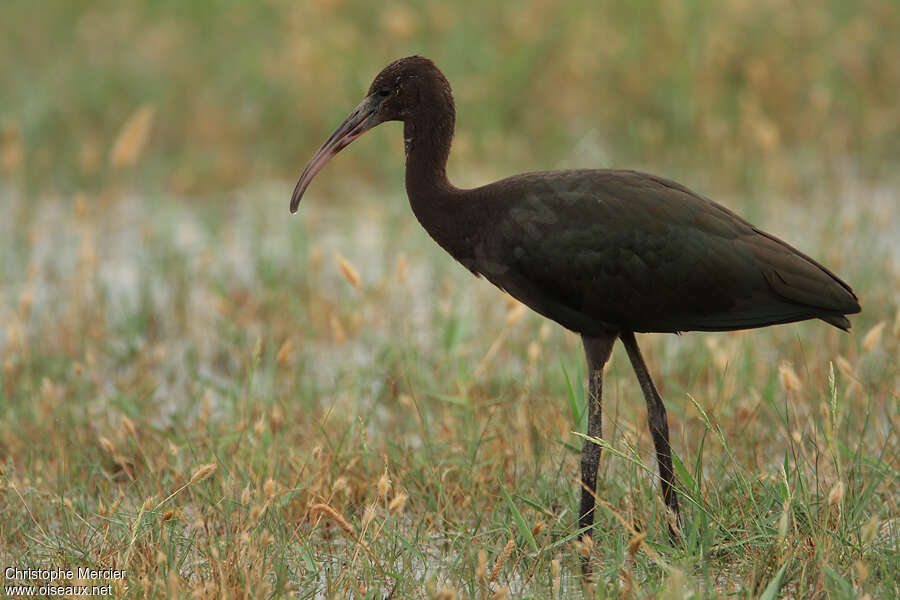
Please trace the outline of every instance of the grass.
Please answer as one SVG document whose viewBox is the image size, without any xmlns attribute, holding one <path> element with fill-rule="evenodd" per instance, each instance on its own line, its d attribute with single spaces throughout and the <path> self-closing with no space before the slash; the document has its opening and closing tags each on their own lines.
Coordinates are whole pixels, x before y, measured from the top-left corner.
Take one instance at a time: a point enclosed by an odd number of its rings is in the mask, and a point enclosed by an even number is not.
<svg viewBox="0 0 900 600">
<path fill-rule="evenodd" d="M 840 1 L 785 6 L 777 2 L 601 2 L 529 3 L 513 13 L 470 0 L 450 8 L 436 0 L 389 4 L 335 0 L 242 2 L 118 2 L 103 0 L 76 7 L 64 0 L 31 1 L 9 0 L 0 23 L 0 65 L 5 80 L 0 95 L 0 120 L 6 145 L 21 149 L 14 173 L 33 190 L 102 191 L 116 178 L 104 156 L 119 127 L 143 104 L 158 111 L 152 141 L 138 169 L 140 186 L 205 196 L 264 179 L 292 179 L 310 153 L 311 140 L 323 139 L 355 104 L 375 73 L 392 59 L 415 53 L 429 54 L 447 74 L 457 94 L 459 128 L 452 162 L 474 183 L 484 175 L 475 169 L 487 159 L 499 173 L 561 166 L 646 165 L 678 174 L 699 171 L 720 189 L 734 191 L 762 184 L 796 194 L 845 166 L 848 156 L 870 176 L 891 174 L 892 166 L 881 159 L 900 153 L 900 115 L 895 92 L 900 86 L 900 51 L 891 33 L 900 27 L 900 6 L 890 0 Z M 360 144 L 344 161 L 344 170 L 372 182 L 397 179 L 402 145 Z"/>
<path fill-rule="evenodd" d="M 584 399 L 584 369 L 577 338 L 510 304 L 497 291 L 448 261 L 400 206 L 377 216 L 377 198 L 362 199 L 354 220 L 314 195 L 298 219 L 283 219 L 284 188 L 235 194 L 227 207 L 192 206 L 169 198 L 125 196 L 101 208 L 48 201 L 30 210 L 23 195 L 7 195 L 6 212 L 30 217 L 13 225 L 27 238 L 26 248 L 5 247 L 3 264 L 26 278 L 4 289 L 3 458 L 2 563 L 8 565 L 60 565 L 125 568 L 129 576 L 115 594 L 150 598 L 170 594 L 325 597 L 492 597 L 507 591 L 517 597 L 569 597 L 579 590 L 575 507 L 580 423 Z M 641 340 L 669 407 L 686 517 L 683 548 L 667 542 L 640 392 L 620 349 L 609 370 L 600 512 L 592 557 L 598 570 L 593 597 L 680 595 L 758 597 L 769 586 L 796 597 L 890 597 L 898 587 L 897 355 L 900 338 L 896 304 L 872 302 L 848 336 L 818 322 L 731 334 L 644 336 Z M 889 259 L 855 245 L 856 233 L 837 242 L 863 298 L 877 298 L 879 280 L 864 275 Z M 353 287 L 333 257 L 340 251 L 358 275 L 360 288 Z M 206 479 L 196 475 L 206 464 L 216 468 Z"/>
<path fill-rule="evenodd" d="M 823 4 L 802 8 L 743 2 L 608 6 L 600 19 L 585 19 L 578 2 L 555 12 L 537 2 L 514 15 L 487 11 L 482 20 L 435 4 L 353 6 L 337 2 L 243 5 L 100 3 L 76 10 L 66 3 L 9 3 L 3 10 L 0 61 L 8 83 L 1 91 L 0 282 L 0 566 L 125 569 L 125 580 L 111 582 L 114 597 L 509 598 L 890 598 L 900 595 L 900 410 L 899 201 L 895 174 L 898 110 L 891 93 L 900 83 L 890 25 L 898 18 L 895 3 Z M 578 454 L 583 428 L 585 371 L 578 338 L 526 311 L 451 261 L 419 228 L 402 198 L 398 129 L 385 126 L 341 155 L 317 180 L 296 218 L 286 219 L 290 180 L 384 62 L 415 50 L 435 57 L 456 86 L 461 127 L 450 169 L 453 180 L 473 185 L 515 170 L 553 166 L 646 164 L 716 198 L 831 266 L 855 287 L 864 305 L 849 336 L 819 322 L 733 333 L 641 336 L 640 342 L 668 407 L 685 521 L 681 545 L 667 539 L 641 393 L 620 347 L 608 365 L 598 521 L 591 547 L 576 542 Z M 365 39 L 374 27 L 386 44 L 385 57 L 372 57 Z M 580 557 L 589 553 L 595 580 L 580 580 Z"/>
</svg>

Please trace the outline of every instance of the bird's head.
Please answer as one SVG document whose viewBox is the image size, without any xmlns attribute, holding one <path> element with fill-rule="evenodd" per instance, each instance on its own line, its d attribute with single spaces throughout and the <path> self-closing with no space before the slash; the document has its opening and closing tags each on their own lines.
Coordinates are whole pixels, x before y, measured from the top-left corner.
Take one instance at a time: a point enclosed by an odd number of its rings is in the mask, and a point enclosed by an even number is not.
<svg viewBox="0 0 900 600">
<path fill-rule="evenodd" d="M 375 77 L 364 99 L 338 127 L 318 150 L 303 171 L 294 189 L 290 207 L 291 213 L 295 213 L 306 189 L 315 176 L 331 158 L 368 130 L 385 121 L 405 121 L 412 117 L 420 107 L 449 101 L 452 111 L 452 98 L 449 85 L 443 75 L 430 59 L 419 56 L 412 56 L 397 60 L 386 67 Z"/>
</svg>

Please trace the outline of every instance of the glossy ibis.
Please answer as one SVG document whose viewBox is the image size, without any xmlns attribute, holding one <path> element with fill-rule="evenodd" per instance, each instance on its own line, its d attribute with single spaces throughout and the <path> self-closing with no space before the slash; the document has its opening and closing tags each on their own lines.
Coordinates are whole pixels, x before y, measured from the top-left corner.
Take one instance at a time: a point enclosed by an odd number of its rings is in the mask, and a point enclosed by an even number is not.
<svg viewBox="0 0 900 600">
<path fill-rule="evenodd" d="M 404 122 L 407 194 L 414 214 L 433 239 L 460 263 L 544 316 L 581 335 L 589 369 L 588 437 L 601 438 L 602 372 L 617 338 L 622 340 L 648 405 L 648 421 L 658 460 L 662 496 L 677 524 L 679 515 L 665 408 L 636 343 L 635 332 L 721 331 L 746 329 L 817 318 L 846 331 L 851 325 L 844 315 L 861 311 L 852 288 L 816 261 L 715 203 L 674 182 L 652 175 L 626 170 L 574 170 L 525 173 L 470 190 L 457 189 L 447 180 L 446 165 L 454 132 L 455 108 L 450 86 L 441 71 L 427 58 L 415 56 L 394 61 L 377 75 L 364 99 L 319 149 L 304 170 L 294 190 L 290 207 L 293 214 L 313 177 L 329 159 L 369 129 L 387 120 Z M 582 535 L 589 533 L 594 521 L 596 477 L 601 447 L 587 439 L 582 446 L 580 526 Z"/>
</svg>

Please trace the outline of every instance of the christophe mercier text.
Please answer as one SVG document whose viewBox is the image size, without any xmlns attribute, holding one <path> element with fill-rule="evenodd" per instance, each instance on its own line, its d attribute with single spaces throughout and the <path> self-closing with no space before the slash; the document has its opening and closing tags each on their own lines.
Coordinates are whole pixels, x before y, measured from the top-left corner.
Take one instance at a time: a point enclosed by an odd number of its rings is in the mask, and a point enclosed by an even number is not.
<svg viewBox="0 0 900 600">
<path fill-rule="evenodd" d="M 7 567 L 4 571 L 4 575 L 7 580 L 38 580 L 49 582 L 74 579 L 95 580 L 99 579 L 110 580 L 123 580 L 125 576 L 125 570 L 109 569 L 93 569 L 79 566 L 76 570 L 58 568 L 44 569 L 32 569 L 28 568 L 22 569 L 15 567 Z"/>
</svg>

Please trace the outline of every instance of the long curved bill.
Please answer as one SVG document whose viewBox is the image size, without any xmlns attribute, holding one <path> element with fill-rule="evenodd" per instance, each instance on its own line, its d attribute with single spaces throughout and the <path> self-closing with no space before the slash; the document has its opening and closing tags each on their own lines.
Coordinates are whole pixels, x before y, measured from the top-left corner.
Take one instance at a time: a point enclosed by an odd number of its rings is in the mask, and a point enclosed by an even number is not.
<svg viewBox="0 0 900 600">
<path fill-rule="evenodd" d="M 301 198 L 312 180 L 330 159 L 366 131 L 380 123 L 377 112 L 380 104 L 373 96 L 367 96 L 350 114 L 323 144 L 306 166 L 295 187 L 291 198 L 290 211 L 293 215 L 297 211 Z"/>
</svg>

